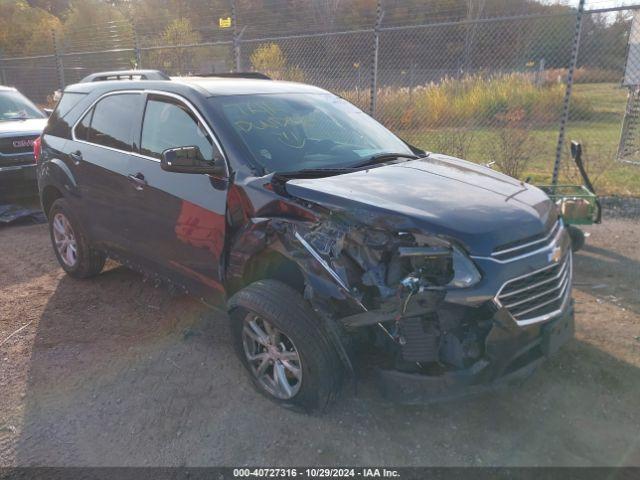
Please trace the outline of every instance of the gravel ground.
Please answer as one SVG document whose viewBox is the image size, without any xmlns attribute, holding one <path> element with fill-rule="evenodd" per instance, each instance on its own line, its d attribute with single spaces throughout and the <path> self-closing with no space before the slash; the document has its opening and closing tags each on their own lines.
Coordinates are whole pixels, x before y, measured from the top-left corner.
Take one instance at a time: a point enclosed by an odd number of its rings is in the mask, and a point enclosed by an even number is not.
<svg viewBox="0 0 640 480">
<path fill-rule="evenodd" d="M 403 406 L 383 402 L 370 384 L 362 384 L 357 396 L 348 391 L 325 416 L 307 416 L 280 409 L 253 391 L 230 346 L 226 317 L 209 312 L 192 298 L 171 295 L 142 282 L 140 276 L 114 264 L 95 280 L 79 281 L 66 277 L 56 264 L 45 225 L 0 228 L 0 466 L 23 465 L 127 465 L 294 465 L 317 464 L 385 465 L 640 465 L 640 249 L 640 223 L 617 219 L 592 228 L 586 249 L 576 257 L 577 337 L 522 386 L 475 398 L 427 406 Z"/>
</svg>

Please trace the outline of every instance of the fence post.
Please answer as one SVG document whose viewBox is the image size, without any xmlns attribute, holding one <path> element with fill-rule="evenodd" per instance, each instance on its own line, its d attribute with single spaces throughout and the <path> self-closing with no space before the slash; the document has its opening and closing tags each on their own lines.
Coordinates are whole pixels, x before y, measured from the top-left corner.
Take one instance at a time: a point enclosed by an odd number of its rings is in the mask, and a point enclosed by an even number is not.
<svg viewBox="0 0 640 480">
<path fill-rule="evenodd" d="M 380 29 L 384 13 L 382 7 L 382 0 L 377 0 L 376 21 L 374 27 L 374 32 L 373 55 L 371 71 L 370 112 L 371 116 L 375 117 L 377 105 L 377 95 L 378 73 L 379 43 L 379 37 Z"/>
<path fill-rule="evenodd" d="M 2 50 L 0 50 L 0 85 L 7 85 L 8 83 L 7 78 L 4 67 L 4 54 Z"/>
<path fill-rule="evenodd" d="M 62 57 L 62 47 L 60 44 L 58 36 L 56 34 L 55 30 L 51 30 L 54 49 L 54 55 L 56 64 L 56 68 L 58 77 L 58 82 L 60 90 L 64 90 L 66 84 L 65 81 L 64 69 Z"/>
<path fill-rule="evenodd" d="M 131 17 L 129 18 L 132 30 L 133 35 L 134 47 L 134 52 L 136 60 L 136 68 L 141 70 L 142 66 L 141 57 L 141 52 L 140 48 L 139 39 L 136 26 L 134 19 Z"/>
<path fill-rule="evenodd" d="M 241 71 L 241 49 L 240 45 L 242 32 L 239 32 L 237 22 L 237 11 L 236 4 L 235 0 L 231 0 L 231 12 L 233 31 L 233 52 L 235 69 L 236 73 Z"/>
<path fill-rule="evenodd" d="M 570 103 L 574 78 L 574 73 L 577 63 L 582 26 L 585 0 L 579 0 L 571 57 L 567 77 L 567 84 L 564 97 L 563 109 L 559 131 L 555 160 L 552 178 L 552 184 L 556 185 L 558 181 L 559 171 L 564 144 L 566 125 L 569 119 L 570 107 Z"/>
</svg>

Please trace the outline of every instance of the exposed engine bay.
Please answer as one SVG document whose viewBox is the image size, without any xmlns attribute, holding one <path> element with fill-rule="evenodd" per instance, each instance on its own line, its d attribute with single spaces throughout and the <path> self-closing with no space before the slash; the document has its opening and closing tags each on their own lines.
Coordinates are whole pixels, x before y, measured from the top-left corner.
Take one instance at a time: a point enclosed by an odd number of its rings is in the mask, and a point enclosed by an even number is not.
<svg viewBox="0 0 640 480">
<path fill-rule="evenodd" d="M 478 271 L 467 272 L 460 262 L 461 251 L 458 247 L 438 237 L 409 232 L 390 233 L 336 219 L 299 228 L 295 235 L 310 252 L 321 257 L 325 267 L 348 292 L 357 306 L 353 311 L 337 314 L 344 328 L 376 349 L 376 358 L 388 367 L 403 371 L 433 374 L 451 369 L 467 368 L 484 354 L 484 341 L 491 327 L 491 312 L 482 313 L 482 308 L 471 308 L 445 302 L 447 290 L 466 280 L 461 275 L 474 276 Z"/>
</svg>

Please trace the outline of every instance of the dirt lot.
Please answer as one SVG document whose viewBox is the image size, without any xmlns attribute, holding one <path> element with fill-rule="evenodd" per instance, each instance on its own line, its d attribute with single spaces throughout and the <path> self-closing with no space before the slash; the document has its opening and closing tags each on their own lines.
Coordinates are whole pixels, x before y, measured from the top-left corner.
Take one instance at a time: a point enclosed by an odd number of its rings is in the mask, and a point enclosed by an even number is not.
<svg viewBox="0 0 640 480">
<path fill-rule="evenodd" d="M 78 281 L 65 277 L 55 262 L 45 225 L 0 229 L 0 465 L 230 465 L 254 464 L 526 465 L 640 465 L 640 223 L 612 219 L 592 230 L 587 249 L 576 257 L 577 337 L 521 387 L 473 399 L 428 406 L 402 406 L 382 402 L 369 384 L 362 385 L 357 397 L 348 393 L 325 416 L 306 416 L 279 409 L 253 391 L 230 348 L 225 317 L 211 313 L 193 299 L 169 294 L 142 282 L 140 276 L 114 264 L 96 280 Z"/>
</svg>

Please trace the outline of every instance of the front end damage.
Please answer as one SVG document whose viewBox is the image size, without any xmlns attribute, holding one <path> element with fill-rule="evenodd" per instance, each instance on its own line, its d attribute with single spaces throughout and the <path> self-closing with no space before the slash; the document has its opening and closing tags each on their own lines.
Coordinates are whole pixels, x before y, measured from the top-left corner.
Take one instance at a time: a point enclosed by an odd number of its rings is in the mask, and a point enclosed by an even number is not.
<svg viewBox="0 0 640 480">
<path fill-rule="evenodd" d="M 346 364 L 352 369 L 352 362 L 373 373 L 386 397 L 404 403 L 428 402 L 476 393 L 527 376 L 573 334 L 573 310 L 568 289 L 560 313 L 539 323 L 522 326 L 510 312 L 491 296 L 486 295 L 487 287 L 476 289 L 486 271 L 480 272 L 463 248 L 452 239 L 411 230 L 382 229 L 382 223 L 370 218 L 358 222 L 351 216 L 337 214 L 316 205 L 303 207 L 309 214 L 306 219 L 272 218 L 254 219 L 251 229 L 261 232 L 253 242 L 252 250 L 273 249 L 297 264 L 303 273 L 305 283 L 304 294 L 326 326 Z"/>
<path fill-rule="evenodd" d="M 375 365 L 375 375 L 386 396 L 402 402 L 424 402 L 466 395 L 493 388 L 530 375 L 542 361 L 573 335 L 573 313 L 568 284 L 560 313 L 543 322 L 522 326 L 508 309 L 492 299 L 461 303 L 456 300 L 466 289 L 471 297 L 481 275 L 462 248 L 452 240 L 410 231 L 391 232 L 350 221 L 345 217 L 330 214 L 317 223 L 288 224 L 287 234 L 298 242 L 340 288 L 349 302 L 337 302 L 307 289 L 307 297 L 317 309 L 336 321 L 358 358 L 365 359 L 365 365 Z M 570 272 L 566 272 L 566 281 L 570 283 Z"/>
</svg>

